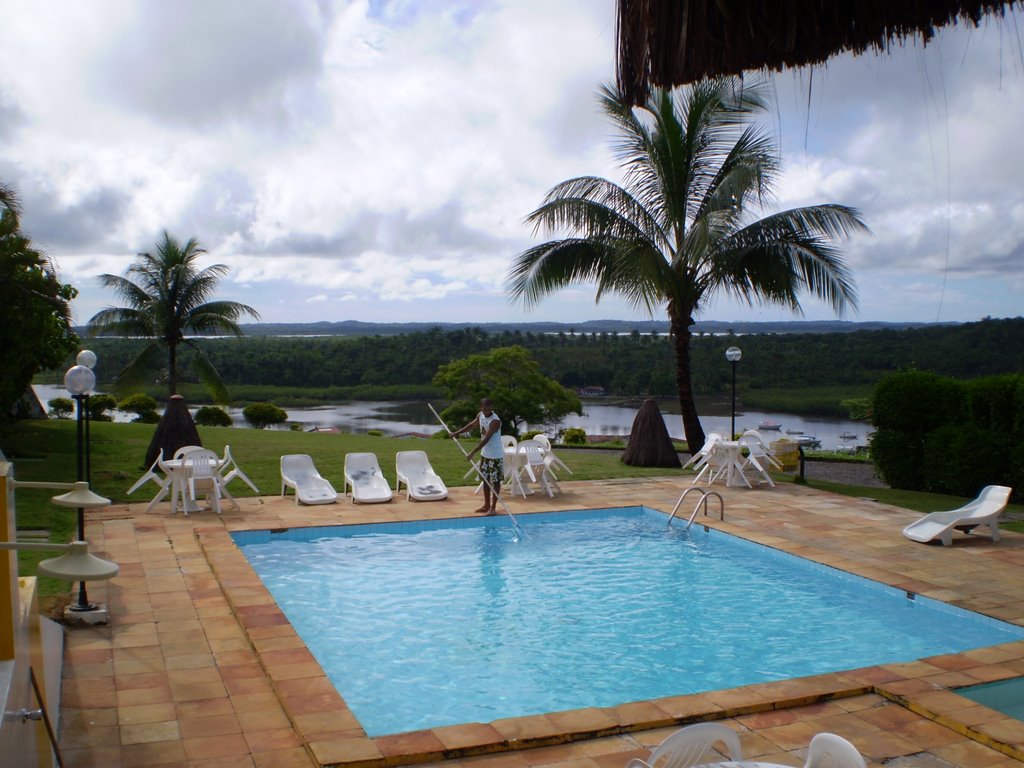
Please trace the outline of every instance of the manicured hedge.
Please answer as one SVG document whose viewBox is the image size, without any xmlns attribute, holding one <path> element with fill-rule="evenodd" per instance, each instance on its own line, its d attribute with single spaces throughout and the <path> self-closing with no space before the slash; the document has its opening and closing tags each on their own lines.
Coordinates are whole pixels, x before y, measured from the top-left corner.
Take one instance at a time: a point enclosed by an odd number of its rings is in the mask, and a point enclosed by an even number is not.
<svg viewBox="0 0 1024 768">
<path fill-rule="evenodd" d="M 984 485 L 996 484 L 1013 486 L 1017 498 L 1024 498 L 1024 375 L 1002 375 L 967 381 L 956 380 L 920 371 L 904 371 L 886 376 L 876 387 L 872 403 L 873 421 L 877 429 L 871 440 L 872 455 L 881 477 L 894 488 L 927 491 L 963 496 L 975 496 Z"/>
</svg>

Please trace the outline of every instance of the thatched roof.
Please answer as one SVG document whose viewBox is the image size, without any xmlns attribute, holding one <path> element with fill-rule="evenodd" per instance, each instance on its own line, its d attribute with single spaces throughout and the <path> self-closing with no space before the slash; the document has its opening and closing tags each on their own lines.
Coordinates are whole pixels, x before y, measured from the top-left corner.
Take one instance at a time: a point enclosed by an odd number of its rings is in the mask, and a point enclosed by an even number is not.
<svg viewBox="0 0 1024 768">
<path fill-rule="evenodd" d="M 886 51 L 890 45 L 913 37 L 927 44 L 938 28 L 958 21 L 977 25 L 986 14 L 1003 15 L 1008 7 L 1024 5 L 1024 0 L 785 0 L 754 2 L 745 0 L 618 0 L 617 39 L 618 48 L 617 77 L 619 90 L 635 105 L 644 102 L 651 86 L 672 87 L 711 76 L 737 74 L 753 70 L 774 70 L 822 63 L 832 55 L 843 52 Z"/>
<path fill-rule="evenodd" d="M 681 462 L 671 439 L 657 403 L 654 399 L 646 399 L 638 411 L 633 423 L 627 446 L 621 459 L 623 463 L 633 466 L 658 467 L 681 467 Z"/>
</svg>

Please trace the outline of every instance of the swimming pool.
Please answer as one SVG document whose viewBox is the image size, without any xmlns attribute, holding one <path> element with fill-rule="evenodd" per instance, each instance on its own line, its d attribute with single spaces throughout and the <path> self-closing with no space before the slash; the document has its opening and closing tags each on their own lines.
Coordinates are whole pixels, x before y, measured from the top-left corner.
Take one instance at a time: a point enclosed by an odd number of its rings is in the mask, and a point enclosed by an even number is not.
<svg viewBox="0 0 1024 768">
<path fill-rule="evenodd" d="M 494 518 L 235 533 L 234 539 L 370 736 L 461 723 L 684 694 L 954 652 L 1024 638 L 1024 629 L 884 586 L 713 530 L 665 526 L 665 514 L 637 506 L 625 509 L 535 514 L 520 519 L 529 535 L 515 544 L 507 520 Z"/>
</svg>

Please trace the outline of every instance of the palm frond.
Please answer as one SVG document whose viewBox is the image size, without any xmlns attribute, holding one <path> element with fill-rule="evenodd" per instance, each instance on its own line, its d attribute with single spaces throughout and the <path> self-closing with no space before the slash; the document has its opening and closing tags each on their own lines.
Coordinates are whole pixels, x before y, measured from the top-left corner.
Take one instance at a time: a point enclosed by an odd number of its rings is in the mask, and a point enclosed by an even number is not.
<svg viewBox="0 0 1024 768">
<path fill-rule="evenodd" d="M 193 364 L 200 379 L 210 392 L 215 402 L 222 405 L 230 404 L 230 396 L 221 376 L 205 352 L 202 346 L 194 341 L 186 339 L 183 343 L 189 346 L 195 353 Z"/>
<path fill-rule="evenodd" d="M 153 379 L 153 370 L 161 370 L 161 365 L 165 360 L 163 347 L 158 341 L 154 340 L 143 348 L 116 376 L 114 382 L 115 392 L 122 392 L 134 387 L 147 383 Z"/>
</svg>

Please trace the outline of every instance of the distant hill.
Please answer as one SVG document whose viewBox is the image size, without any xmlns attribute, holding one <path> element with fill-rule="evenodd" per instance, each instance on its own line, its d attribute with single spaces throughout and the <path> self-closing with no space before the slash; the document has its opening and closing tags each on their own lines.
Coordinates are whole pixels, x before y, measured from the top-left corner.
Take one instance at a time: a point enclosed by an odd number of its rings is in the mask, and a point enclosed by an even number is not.
<svg viewBox="0 0 1024 768">
<path fill-rule="evenodd" d="M 627 334 L 636 330 L 643 334 L 668 333 L 670 325 L 663 321 L 594 320 L 575 323 L 543 322 L 501 323 L 456 323 L 434 322 L 376 323 L 348 320 L 339 322 L 291 323 L 253 323 L 241 325 L 246 336 L 386 336 L 423 332 L 435 328 L 447 331 L 471 328 L 478 328 L 490 334 L 516 331 L 538 333 L 594 333 Z M 898 330 L 943 325 L 958 325 L 957 323 L 869 322 L 835 321 L 741 322 L 701 321 L 694 326 L 694 334 L 735 334 L 739 335 L 762 334 L 845 333 L 866 330 Z"/>
</svg>

